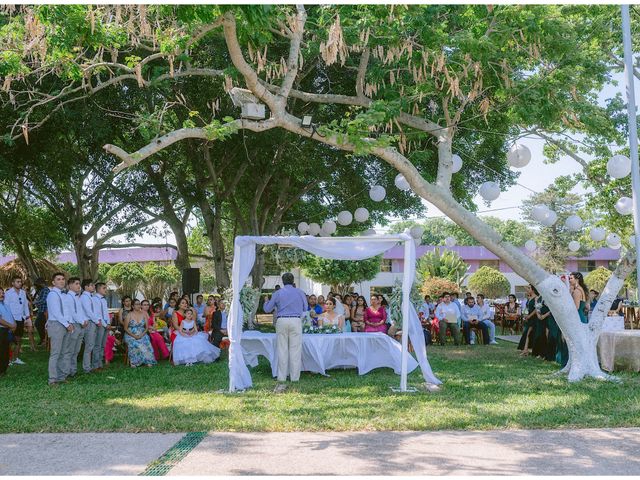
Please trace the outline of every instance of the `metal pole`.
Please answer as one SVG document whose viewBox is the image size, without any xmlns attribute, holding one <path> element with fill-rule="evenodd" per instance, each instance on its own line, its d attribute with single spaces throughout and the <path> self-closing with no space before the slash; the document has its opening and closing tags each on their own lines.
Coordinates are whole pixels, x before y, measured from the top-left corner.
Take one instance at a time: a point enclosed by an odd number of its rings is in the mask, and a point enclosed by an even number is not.
<svg viewBox="0 0 640 480">
<path fill-rule="evenodd" d="M 638 161 L 638 146 L 636 108 L 633 67 L 633 58 L 629 10 L 629 5 L 621 5 L 625 71 L 626 86 L 628 103 L 629 140 L 632 177 L 633 212 L 635 239 L 635 248 L 636 252 L 640 252 L 640 167 Z M 637 277 L 640 282 L 640 262 L 637 262 Z"/>
</svg>

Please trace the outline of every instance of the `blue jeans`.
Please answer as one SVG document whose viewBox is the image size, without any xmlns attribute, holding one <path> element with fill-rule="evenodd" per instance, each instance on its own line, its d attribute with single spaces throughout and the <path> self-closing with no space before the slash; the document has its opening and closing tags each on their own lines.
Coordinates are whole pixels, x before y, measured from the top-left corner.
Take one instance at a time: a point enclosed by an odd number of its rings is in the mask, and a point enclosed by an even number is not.
<svg viewBox="0 0 640 480">
<path fill-rule="evenodd" d="M 490 340 L 488 326 L 483 322 L 478 322 L 476 327 L 480 328 L 483 334 L 484 344 L 489 344 Z M 463 321 L 463 329 L 465 337 L 467 344 L 471 344 L 471 340 L 470 336 L 471 330 L 471 324 L 467 321 Z"/>
</svg>

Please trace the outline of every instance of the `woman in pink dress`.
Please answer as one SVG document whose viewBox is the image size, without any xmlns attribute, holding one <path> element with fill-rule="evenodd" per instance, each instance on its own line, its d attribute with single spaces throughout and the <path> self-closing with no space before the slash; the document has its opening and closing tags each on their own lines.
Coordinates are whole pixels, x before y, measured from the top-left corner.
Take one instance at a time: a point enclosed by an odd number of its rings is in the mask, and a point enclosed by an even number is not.
<svg viewBox="0 0 640 480">
<path fill-rule="evenodd" d="M 380 296 L 376 295 L 372 295 L 370 305 L 364 312 L 365 332 L 378 332 L 387 333 L 387 327 L 386 322 L 387 318 L 387 313 L 385 309 L 381 304 Z"/>
<path fill-rule="evenodd" d="M 145 299 L 141 303 L 142 312 L 147 316 L 149 328 L 148 334 L 153 348 L 154 354 L 156 360 L 165 359 L 169 357 L 169 352 L 161 334 L 154 329 L 155 317 L 155 313 L 150 312 L 150 301 Z"/>
</svg>

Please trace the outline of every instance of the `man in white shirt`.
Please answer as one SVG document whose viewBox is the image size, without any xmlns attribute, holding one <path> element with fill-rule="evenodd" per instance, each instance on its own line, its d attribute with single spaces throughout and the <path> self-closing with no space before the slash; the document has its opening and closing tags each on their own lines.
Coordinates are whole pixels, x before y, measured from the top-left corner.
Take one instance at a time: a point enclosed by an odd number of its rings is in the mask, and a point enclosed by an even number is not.
<svg viewBox="0 0 640 480">
<path fill-rule="evenodd" d="M 489 331 L 489 336 L 490 340 L 489 344 L 496 345 L 497 343 L 495 339 L 495 325 L 493 321 L 494 313 L 488 303 L 485 302 L 485 298 L 483 294 L 477 294 L 477 304 L 480 309 L 482 313 L 482 321 L 487 327 Z M 473 331 L 471 336 L 474 336 Z"/>
<path fill-rule="evenodd" d="M 100 324 L 97 329 L 92 358 L 92 365 L 94 370 L 102 370 L 104 363 L 104 351 L 107 338 L 107 334 L 110 321 L 107 303 L 105 298 L 107 289 L 106 283 L 101 282 L 95 283 L 96 292 L 93 297 L 94 307 L 98 314 L 100 320 Z"/>
<path fill-rule="evenodd" d="M 93 357 L 93 353 L 96 348 L 96 337 L 97 331 L 101 322 L 99 312 L 101 311 L 96 306 L 93 299 L 93 294 L 95 291 L 95 286 L 92 280 L 88 279 L 83 279 L 82 284 L 83 293 L 80 298 L 84 316 L 88 321 L 85 329 L 84 336 L 83 369 L 85 373 L 90 373 L 93 368 L 98 368 L 92 366 Z"/>
<path fill-rule="evenodd" d="M 443 292 L 443 300 L 436 309 L 435 315 L 439 322 L 439 340 L 441 345 L 444 346 L 446 339 L 446 331 L 449 329 L 456 345 L 460 345 L 460 333 L 458 323 L 461 318 L 461 312 L 457 305 L 451 301 L 451 295 L 447 292 Z"/>
<path fill-rule="evenodd" d="M 12 287 L 5 292 L 5 305 L 11 313 L 16 324 L 16 328 L 14 332 L 14 336 L 16 341 L 13 364 L 20 365 L 26 364 L 19 357 L 21 349 L 21 342 L 24 331 L 26 321 L 30 320 L 30 311 L 26 293 L 23 289 L 23 279 L 17 275 L 12 278 Z"/>
<path fill-rule="evenodd" d="M 0 377 L 5 376 L 9 363 L 9 352 L 10 348 L 9 339 L 9 333 L 15 331 L 16 325 L 13 316 L 4 304 L 4 290 L 0 287 Z"/>
<path fill-rule="evenodd" d="M 73 326 L 73 331 L 69 334 L 69 338 L 66 347 L 67 347 L 63 353 L 65 359 L 64 368 L 64 372 L 67 377 L 75 377 L 77 370 L 77 358 L 84 332 L 86 322 L 80 298 L 81 287 L 80 278 L 76 277 L 71 277 L 68 281 L 67 288 L 65 308 L 68 308 Z"/>
<path fill-rule="evenodd" d="M 69 340 L 69 334 L 73 332 L 72 318 L 69 310 L 64 298 L 66 296 L 62 290 L 65 285 L 65 278 L 63 273 L 59 272 L 54 274 L 52 282 L 53 286 L 47 297 L 47 304 L 48 318 L 46 326 L 51 345 L 48 372 L 49 380 L 48 378 L 49 385 L 54 386 L 60 383 L 66 383 L 66 377 L 64 373 L 65 365 L 65 361 L 64 352 L 67 348 L 67 344 Z"/>
</svg>

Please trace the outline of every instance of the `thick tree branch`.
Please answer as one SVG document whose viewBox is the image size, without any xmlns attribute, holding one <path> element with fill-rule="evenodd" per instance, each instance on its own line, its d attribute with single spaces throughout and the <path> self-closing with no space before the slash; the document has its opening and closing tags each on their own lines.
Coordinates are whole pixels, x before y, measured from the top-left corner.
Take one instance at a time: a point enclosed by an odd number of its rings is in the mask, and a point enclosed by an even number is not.
<svg viewBox="0 0 640 480">
<path fill-rule="evenodd" d="M 302 41 L 306 19 L 306 13 L 303 5 L 297 5 L 297 12 L 293 26 L 288 59 L 287 64 L 287 71 L 283 80 L 279 95 L 283 97 L 282 101 L 283 107 L 286 105 L 286 100 L 297 76 L 299 64 L 298 61 L 300 54 L 300 49 Z"/>
</svg>

